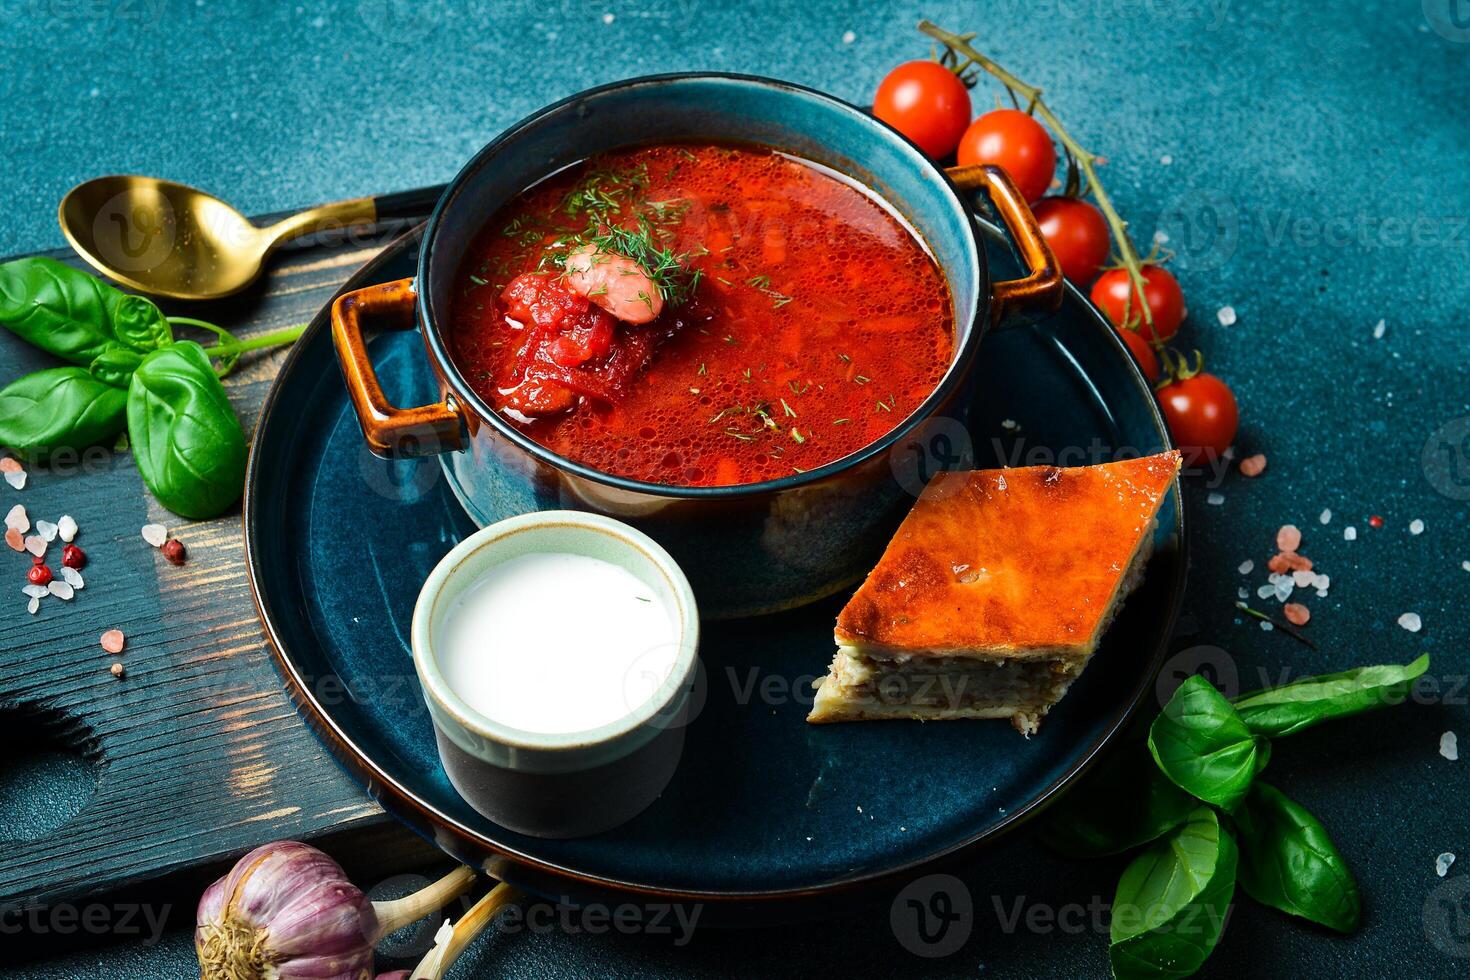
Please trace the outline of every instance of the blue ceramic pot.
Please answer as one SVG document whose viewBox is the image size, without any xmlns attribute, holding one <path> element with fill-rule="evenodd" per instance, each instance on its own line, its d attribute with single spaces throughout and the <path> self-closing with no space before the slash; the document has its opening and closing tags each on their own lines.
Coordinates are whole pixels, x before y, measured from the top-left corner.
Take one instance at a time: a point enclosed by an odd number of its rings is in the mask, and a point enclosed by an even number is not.
<svg viewBox="0 0 1470 980">
<path fill-rule="evenodd" d="M 482 526 L 518 514 L 551 509 L 588 510 L 615 517 L 644 531 L 672 554 L 689 578 L 704 616 L 725 618 L 781 611 L 830 595 L 863 577 L 928 474 L 924 468 L 934 454 L 928 440 L 964 418 L 969 399 L 968 384 L 983 332 L 1058 306 L 1062 278 L 1023 199 L 1000 170 L 984 166 L 943 171 L 896 131 L 849 104 L 812 90 L 768 79 L 720 74 L 656 75 L 615 83 L 568 98 L 523 120 L 481 150 L 449 185 L 428 222 L 416 278 L 347 293 L 333 304 L 333 332 L 340 363 L 368 444 L 381 456 L 441 453 L 448 480 L 468 513 Z M 770 482 L 728 487 L 677 487 L 641 482 L 600 472 L 546 450 L 500 417 L 477 395 L 455 366 L 446 333 L 451 291 L 462 256 L 487 221 L 526 188 L 558 170 L 595 155 L 638 144 L 689 139 L 770 146 L 848 174 L 883 197 L 923 238 L 949 283 L 957 333 L 952 363 L 936 390 L 886 437 L 819 469 Z M 373 317 L 381 327 L 419 328 L 444 400 L 435 405 L 400 410 L 385 399 L 363 345 L 362 328 Z M 1025 279 L 991 283 L 973 219 L 961 190 L 987 189 L 1031 270 Z"/>
</svg>

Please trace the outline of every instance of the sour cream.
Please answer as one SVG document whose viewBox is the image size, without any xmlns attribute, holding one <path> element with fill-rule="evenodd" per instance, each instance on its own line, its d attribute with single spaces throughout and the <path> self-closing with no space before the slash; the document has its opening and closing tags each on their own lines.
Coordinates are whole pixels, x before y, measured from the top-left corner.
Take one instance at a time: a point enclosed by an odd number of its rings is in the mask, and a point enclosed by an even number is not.
<svg viewBox="0 0 1470 980">
<path fill-rule="evenodd" d="M 454 599 L 440 627 L 435 653 L 442 673 L 450 688 L 472 709 L 494 721 L 524 731 L 545 734 L 576 732 L 600 727 L 635 712 L 667 678 L 677 659 L 679 639 L 676 615 L 655 589 L 621 566 L 593 557 L 567 553 L 530 553 L 497 564 Z"/>
</svg>

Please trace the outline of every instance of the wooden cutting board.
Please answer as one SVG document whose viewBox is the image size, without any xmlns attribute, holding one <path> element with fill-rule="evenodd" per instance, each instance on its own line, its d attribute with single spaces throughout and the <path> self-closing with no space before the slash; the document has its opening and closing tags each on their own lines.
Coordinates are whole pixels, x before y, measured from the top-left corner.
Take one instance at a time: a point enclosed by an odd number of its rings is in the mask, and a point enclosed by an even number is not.
<svg viewBox="0 0 1470 980">
<path fill-rule="evenodd" d="M 0 548 L 0 792 L 0 908 L 63 902 L 131 887 L 180 872 L 223 865 L 248 848 L 276 839 L 314 840 L 351 864 L 356 853 L 373 851 L 379 868 L 424 865 L 436 852 L 390 819 L 341 771 L 298 716 L 278 677 L 247 585 L 239 508 L 219 519 L 192 523 L 166 512 L 147 493 L 129 454 L 103 453 L 76 466 L 32 469 L 23 491 L 0 484 L 0 512 L 23 502 L 33 522 L 71 514 L 82 528 L 75 542 L 87 552 L 86 585 L 70 603 L 48 597 L 37 616 L 28 614 L 21 589 L 30 557 Z M 344 241 L 300 243 L 275 257 L 262 280 L 241 296 L 207 304 L 163 303 L 165 312 L 213 321 L 243 337 L 308 321 L 324 307 L 351 273 L 405 228 L 399 223 Z M 284 355 L 277 351 L 247 356 L 224 384 L 248 434 Z M 56 362 L 0 329 L 0 385 Z M 189 551 L 187 565 L 172 567 L 139 536 L 142 524 L 165 523 Z M 114 658 L 99 647 L 99 634 L 114 627 L 127 634 L 126 651 Z M 108 671 L 114 659 L 127 667 L 120 681 Z M 81 267 L 69 251 L 50 256 Z"/>
</svg>

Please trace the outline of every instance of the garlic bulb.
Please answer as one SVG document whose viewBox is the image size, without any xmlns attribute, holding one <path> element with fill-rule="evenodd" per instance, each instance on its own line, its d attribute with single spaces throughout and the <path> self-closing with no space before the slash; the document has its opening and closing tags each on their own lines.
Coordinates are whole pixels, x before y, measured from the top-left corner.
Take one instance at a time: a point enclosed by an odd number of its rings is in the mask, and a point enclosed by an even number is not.
<svg viewBox="0 0 1470 980">
<path fill-rule="evenodd" d="M 198 908 L 195 942 L 203 980 L 372 980 L 373 950 L 379 938 L 419 919 L 465 892 L 475 881 L 474 873 L 464 866 L 417 893 L 392 902 L 372 903 L 347 877 L 337 862 L 314 848 L 297 842 L 278 842 L 260 847 L 242 857 L 232 870 L 205 891 Z"/>
</svg>

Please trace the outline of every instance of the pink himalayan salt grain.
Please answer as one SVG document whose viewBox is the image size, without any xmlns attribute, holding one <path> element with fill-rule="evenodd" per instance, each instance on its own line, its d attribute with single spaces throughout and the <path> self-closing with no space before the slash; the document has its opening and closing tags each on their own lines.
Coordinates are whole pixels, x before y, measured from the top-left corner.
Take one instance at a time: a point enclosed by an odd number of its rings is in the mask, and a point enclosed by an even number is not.
<svg viewBox="0 0 1470 980">
<path fill-rule="evenodd" d="M 1266 469 L 1267 459 L 1264 454 L 1256 454 L 1244 458 L 1239 462 L 1238 467 L 1242 475 L 1251 478 L 1257 477 Z"/>
<path fill-rule="evenodd" d="M 1300 547 L 1302 538 L 1300 530 L 1294 525 L 1289 524 L 1281 527 L 1277 534 L 1276 543 L 1279 551 L 1286 552 L 1296 552 Z"/>
<path fill-rule="evenodd" d="M 7 545 L 13 550 L 17 552 L 22 552 L 25 550 L 24 541 L 24 535 L 14 527 L 6 529 L 4 539 Z"/>
<path fill-rule="evenodd" d="M 0 472 L 22 472 L 23 468 L 17 459 L 11 457 L 0 458 Z"/>
<path fill-rule="evenodd" d="M 125 637 L 121 630 L 111 629 L 101 634 L 100 645 L 105 651 L 111 654 L 121 653 L 125 644 Z"/>
<path fill-rule="evenodd" d="M 1268 571 L 1282 573 L 1298 571 L 1311 571 L 1313 564 L 1310 559 L 1295 553 L 1284 551 L 1268 560 Z"/>
<path fill-rule="evenodd" d="M 1298 603 L 1287 603 L 1283 608 L 1283 614 L 1288 621 L 1294 625 L 1299 626 L 1305 625 L 1310 620 L 1310 613 L 1307 607 Z"/>
</svg>

